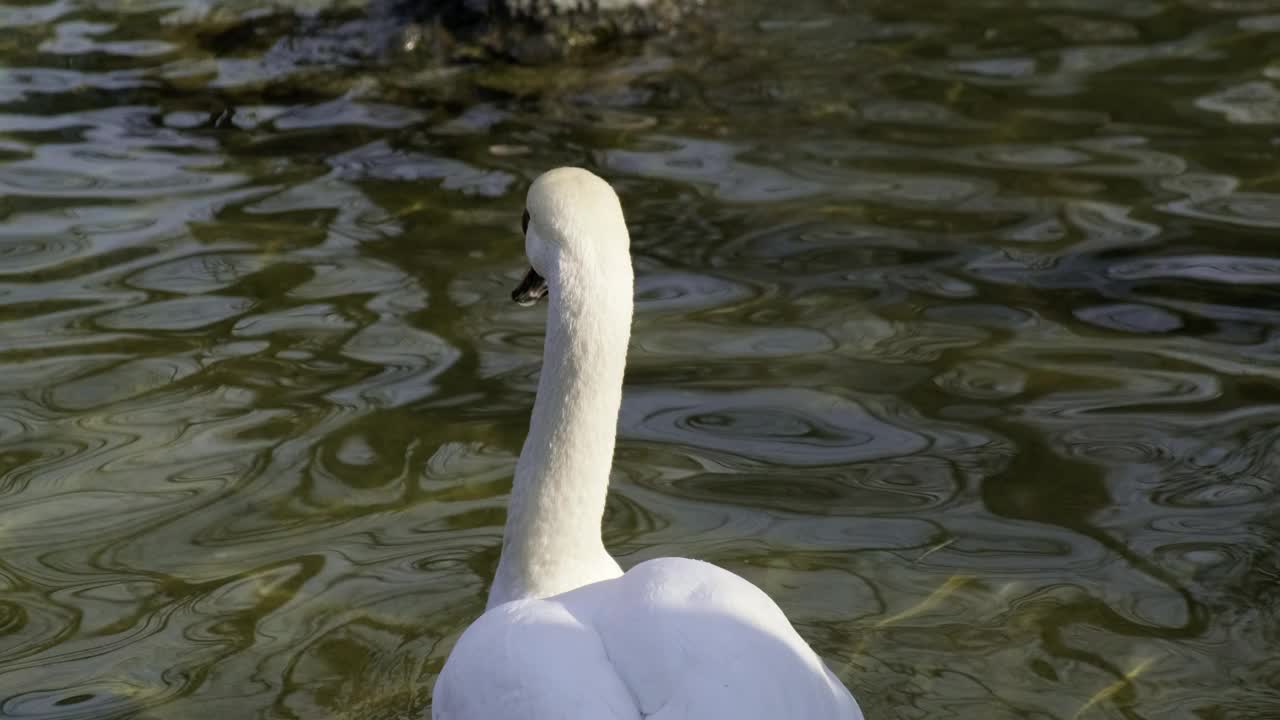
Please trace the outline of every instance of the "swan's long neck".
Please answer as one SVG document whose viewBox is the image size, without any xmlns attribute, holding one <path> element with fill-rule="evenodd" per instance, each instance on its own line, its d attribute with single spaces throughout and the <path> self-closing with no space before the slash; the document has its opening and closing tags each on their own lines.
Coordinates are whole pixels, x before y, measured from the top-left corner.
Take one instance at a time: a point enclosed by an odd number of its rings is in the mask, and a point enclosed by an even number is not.
<svg viewBox="0 0 1280 720">
<path fill-rule="evenodd" d="M 546 597 L 620 574 L 617 565 L 603 547 L 601 527 L 614 448 L 632 314 L 633 277 L 628 257 L 606 272 L 584 272 L 580 266 L 563 266 L 549 278 L 549 310 L 542 369 L 528 435 L 517 464 L 499 566 L 489 600 L 489 607 L 524 597 Z"/>
</svg>

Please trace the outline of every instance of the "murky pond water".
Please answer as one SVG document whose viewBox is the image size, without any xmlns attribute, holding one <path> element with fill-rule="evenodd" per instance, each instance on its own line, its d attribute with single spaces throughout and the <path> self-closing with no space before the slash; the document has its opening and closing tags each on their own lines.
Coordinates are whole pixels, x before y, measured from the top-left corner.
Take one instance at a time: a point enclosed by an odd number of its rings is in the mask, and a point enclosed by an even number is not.
<svg viewBox="0 0 1280 720">
<path fill-rule="evenodd" d="M 456 635 L 480 612 L 497 555 L 506 494 L 533 398 L 545 309 L 518 309 L 506 295 L 524 268 L 518 222 L 528 181 L 558 163 L 591 166 L 617 185 L 632 224 L 639 299 L 605 536 L 624 565 L 670 553 L 715 560 L 769 591 L 875 718 L 1280 718 L 1280 292 L 1280 3 L 1272 0 L 713 3 L 704 25 L 545 67 L 440 64 L 404 20 L 378 4 L 53 0 L 0 6 L 0 717 L 11 718 L 392 718 L 417 715 Z"/>
</svg>

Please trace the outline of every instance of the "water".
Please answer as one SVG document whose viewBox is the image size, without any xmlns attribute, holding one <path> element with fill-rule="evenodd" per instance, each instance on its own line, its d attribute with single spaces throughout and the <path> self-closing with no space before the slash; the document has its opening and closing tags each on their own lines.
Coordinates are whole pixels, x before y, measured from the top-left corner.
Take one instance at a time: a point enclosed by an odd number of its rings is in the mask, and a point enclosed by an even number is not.
<svg viewBox="0 0 1280 720">
<path fill-rule="evenodd" d="M 479 612 L 497 557 L 505 497 L 533 398 L 545 311 L 516 308 L 506 295 L 524 270 L 518 222 L 528 181 L 558 163 L 595 167 L 620 189 L 632 229 L 639 293 L 606 538 L 624 565 L 671 553 L 714 560 L 764 587 L 876 718 L 1259 718 L 1280 716 L 1280 498 L 1280 259 L 1280 1 L 713 2 L 705 25 L 543 67 L 441 63 L 405 17 L 363 4 L 53 0 L 0 7 L 0 661 L 0 715 L 14 719 L 415 717 L 456 636 Z"/>
</svg>

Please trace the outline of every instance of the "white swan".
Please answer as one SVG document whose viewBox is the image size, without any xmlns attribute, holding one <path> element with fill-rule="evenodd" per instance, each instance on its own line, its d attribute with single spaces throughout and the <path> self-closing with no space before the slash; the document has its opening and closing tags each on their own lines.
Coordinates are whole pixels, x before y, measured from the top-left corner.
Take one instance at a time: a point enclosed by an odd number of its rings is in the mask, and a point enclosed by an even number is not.
<svg viewBox="0 0 1280 720">
<path fill-rule="evenodd" d="M 539 177 L 528 191 L 524 241 L 532 268 L 512 298 L 524 305 L 550 294 L 543 367 L 528 433 L 516 470 L 500 560 L 485 612 L 459 639 L 435 685 L 432 712 L 434 720 L 837 720 L 861 720 L 862 714 L 853 697 L 795 631 L 781 610 L 757 587 L 730 572 L 697 560 L 662 558 L 641 563 L 625 573 L 603 547 L 601 533 L 633 307 L 633 281 L 628 234 L 618 198 L 607 182 L 580 168 L 558 168 Z"/>
</svg>

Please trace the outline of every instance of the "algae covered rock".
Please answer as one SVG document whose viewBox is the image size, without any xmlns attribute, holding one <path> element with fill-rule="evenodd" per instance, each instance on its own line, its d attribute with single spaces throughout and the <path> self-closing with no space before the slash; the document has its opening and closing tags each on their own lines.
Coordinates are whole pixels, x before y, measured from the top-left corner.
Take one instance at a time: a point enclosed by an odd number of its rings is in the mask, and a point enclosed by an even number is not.
<svg viewBox="0 0 1280 720">
<path fill-rule="evenodd" d="M 459 60 L 492 58 L 534 64 L 563 58 L 578 50 L 603 48 L 614 42 L 671 31 L 701 5 L 701 0 L 406 0 L 401 6 L 419 20 L 424 38 L 447 48 L 452 59 Z"/>
</svg>

